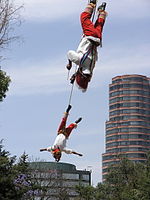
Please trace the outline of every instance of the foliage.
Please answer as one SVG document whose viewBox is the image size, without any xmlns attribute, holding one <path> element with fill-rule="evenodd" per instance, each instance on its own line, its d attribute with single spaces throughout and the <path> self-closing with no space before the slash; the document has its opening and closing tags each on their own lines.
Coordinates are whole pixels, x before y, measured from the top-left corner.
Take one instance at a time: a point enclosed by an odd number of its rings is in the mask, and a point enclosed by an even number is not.
<svg viewBox="0 0 150 200">
<path fill-rule="evenodd" d="M 80 186 L 76 186 L 76 189 L 79 195 L 81 200 L 83 199 L 84 200 L 94 200 L 94 198 L 95 188 L 91 186 L 86 186 L 86 187 L 82 185 L 78 185 Z"/>
<path fill-rule="evenodd" d="M 29 199 L 27 200 L 33 199 L 33 196 L 37 193 L 39 189 L 39 185 L 37 183 L 36 185 L 32 183 L 32 175 L 31 175 L 27 160 L 28 156 L 25 153 L 20 157 L 18 162 L 16 164 L 16 156 L 10 157 L 10 153 L 9 152 L 4 150 L 3 147 L 2 142 L 1 140 L 0 147 L 0 199 L 3 200 L 13 199 L 18 200 L 24 200 Z"/>
<path fill-rule="evenodd" d="M 21 24 L 21 20 L 19 12 L 20 12 L 20 9 L 24 6 L 15 6 L 14 1 L 15 0 L 0 0 L 0 52 L 1 52 L 13 41 L 19 38 L 14 32 L 14 31 L 16 27 L 17 26 Z M 6 74 L 4 71 L 0 70 L 0 101 L 4 101 L 2 100 L 6 97 L 6 93 L 8 90 L 9 85 L 10 81 L 10 77 L 6 75 Z M 2 55 L 0 55 L 0 62 L 2 58 Z"/>
<path fill-rule="evenodd" d="M 108 173 L 104 182 L 97 185 L 97 187 L 89 187 L 78 186 L 77 191 L 81 200 L 116 200 L 146 200 L 150 199 L 150 152 L 148 152 L 147 155 L 147 161 L 144 163 L 136 163 L 132 161 L 130 161 L 125 158 L 120 159 L 119 163 L 115 166 L 111 166 L 108 171 Z"/>
<path fill-rule="evenodd" d="M 6 72 L 5 72 L 1 70 L 0 71 L 0 101 L 3 101 L 3 97 L 4 99 L 6 97 L 6 93 L 8 90 L 9 85 L 10 81 L 11 81 L 9 76 L 6 75 Z"/>
</svg>

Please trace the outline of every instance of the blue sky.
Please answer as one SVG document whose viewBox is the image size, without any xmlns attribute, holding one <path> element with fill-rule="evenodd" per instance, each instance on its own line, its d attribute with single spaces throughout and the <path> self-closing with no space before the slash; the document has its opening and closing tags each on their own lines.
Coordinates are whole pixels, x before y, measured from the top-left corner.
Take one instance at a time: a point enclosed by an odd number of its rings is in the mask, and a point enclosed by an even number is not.
<svg viewBox="0 0 150 200">
<path fill-rule="evenodd" d="M 54 0 L 14 0 L 18 5 L 24 3 L 24 8 L 21 13 L 23 20 L 22 26 L 16 29 L 17 34 L 21 35 L 21 41 L 10 46 L 9 50 L 4 52 L 4 56 L 8 58 L 1 63 L 3 69 L 11 76 L 12 82 L 6 99 L 0 105 L 0 130 L 1 136 L 4 140 L 5 148 L 10 151 L 12 155 L 20 156 L 24 151 L 29 154 L 31 160 L 39 159 L 40 160 L 53 161 L 52 156 L 47 152 L 40 153 L 39 149 L 53 144 L 58 126 L 64 111 L 68 104 L 71 86 L 67 78 L 67 71 L 65 67 L 67 60 L 66 54 L 68 50 L 77 48 L 82 33 L 80 25 L 79 16 L 86 5 L 87 1 L 75 0 Z M 93 78 L 86 93 L 83 93 L 75 87 L 73 92 L 72 103 L 73 108 L 70 113 L 68 123 L 74 122 L 78 117 L 82 116 L 83 120 L 72 134 L 68 143 L 68 147 L 84 154 L 83 158 L 72 155 L 63 155 L 62 162 L 68 162 L 76 165 L 78 169 L 88 169 L 91 165 L 93 173 L 93 184 L 97 184 L 101 179 L 101 167 L 102 153 L 105 152 L 105 123 L 108 118 L 108 86 L 111 82 L 112 77 L 125 74 L 140 74 L 149 76 L 150 72 L 150 58 L 149 54 L 150 50 L 150 0 L 115 0 L 111 1 L 107 0 L 107 6 L 108 16 L 104 27 L 103 36 L 103 48 L 99 49 L 99 59 L 94 70 Z M 74 69 L 70 72 L 73 73 Z"/>
</svg>

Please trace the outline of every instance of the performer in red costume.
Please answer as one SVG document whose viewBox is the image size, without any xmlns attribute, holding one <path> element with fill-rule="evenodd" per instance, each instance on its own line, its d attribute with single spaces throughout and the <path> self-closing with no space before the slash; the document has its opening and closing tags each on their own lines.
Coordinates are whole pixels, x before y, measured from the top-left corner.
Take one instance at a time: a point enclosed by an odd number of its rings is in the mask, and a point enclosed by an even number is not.
<svg viewBox="0 0 150 200">
<path fill-rule="evenodd" d="M 68 154 L 75 154 L 79 156 L 82 156 L 82 154 L 76 152 L 70 149 L 67 149 L 66 146 L 67 139 L 68 139 L 73 129 L 77 127 L 77 125 L 82 119 L 83 118 L 79 118 L 79 119 L 74 122 L 76 123 L 72 123 L 67 127 L 66 128 L 66 124 L 70 109 L 71 109 L 71 105 L 69 105 L 65 113 L 64 112 L 64 117 L 63 117 L 60 125 L 58 129 L 58 133 L 54 143 L 53 146 L 45 148 L 40 149 L 40 151 L 47 151 L 51 152 L 56 161 L 59 162 L 60 158 L 61 158 L 62 152 L 64 152 Z"/>
<path fill-rule="evenodd" d="M 78 70 L 77 71 L 71 78 L 71 83 L 73 83 L 75 79 L 77 84 L 82 90 L 82 91 L 86 91 L 87 87 L 88 87 L 88 83 L 91 79 L 94 67 L 95 67 L 95 62 L 96 62 L 98 58 L 97 47 L 102 44 L 101 43 L 102 37 L 102 32 L 105 21 L 107 14 L 105 11 L 104 4 L 107 5 L 104 3 L 98 7 L 98 17 L 95 23 L 93 24 L 92 20 L 91 22 L 91 17 L 94 9 L 96 5 L 96 0 L 91 0 L 90 2 L 85 9 L 85 11 L 81 13 L 81 17 L 80 17 L 82 29 L 83 29 L 83 36 L 79 45 L 77 51 L 71 51 L 73 50 L 68 51 L 67 55 L 68 59 L 67 69 L 70 70 L 72 66 L 72 62 L 79 66 Z"/>
</svg>

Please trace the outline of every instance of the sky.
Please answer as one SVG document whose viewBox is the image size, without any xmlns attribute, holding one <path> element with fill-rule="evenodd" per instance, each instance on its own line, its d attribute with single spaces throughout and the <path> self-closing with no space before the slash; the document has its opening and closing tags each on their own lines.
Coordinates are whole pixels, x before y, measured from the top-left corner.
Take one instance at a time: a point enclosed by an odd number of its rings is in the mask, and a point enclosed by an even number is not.
<svg viewBox="0 0 150 200">
<path fill-rule="evenodd" d="M 51 154 L 47 152 L 40 152 L 39 149 L 52 145 L 55 139 L 59 123 L 64 112 L 68 105 L 71 88 L 71 85 L 67 79 L 67 71 L 65 67 L 67 63 L 67 51 L 71 49 L 76 50 L 82 34 L 79 18 L 80 14 L 85 8 L 87 1 L 75 0 L 54 0 L 15 0 L 15 5 L 25 5 L 21 11 L 22 25 L 15 29 L 15 34 L 20 35 L 20 39 L 18 42 L 11 44 L 7 50 L 2 53 L 5 58 L 1 64 L 2 68 L 10 76 L 12 81 L 6 99 L 0 105 L 0 138 L 4 139 L 3 145 L 12 155 L 21 156 L 24 151 L 28 154 L 31 161 L 39 160 L 46 161 L 53 161 Z M 73 164 L 80 170 L 92 170 L 92 184 L 95 185 L 102 180 L 102 155 L 105 151 L 105 123 L 109 118 L 109 85 L 113 77 L 126 74 L 139 74 L 149 76 L 150 72 L 150 58 L 149 54 L 150 50 L 150 0 L 106 0 L 108 14 L 103 32 L 103 47 L 98 49 L 99 55 L 99 59 L 94 70 L 93 77 L 89 85 L 87 92 L 83 93 L 74 86 L 71 104 L 72 108 L 69 115 L 68 124 L 75 121 L 79 117 L 84 118 L 73 132 L 67 144 L 67 147 L 83 154 L 83 158 L 75 155 L 69 155 L 63 154 L 61 161 Z M 75 68 L 74 66 L 69 75 L 74 73 Z M 102 3 L 99 0 L 98 5 Z"/>
</svg>

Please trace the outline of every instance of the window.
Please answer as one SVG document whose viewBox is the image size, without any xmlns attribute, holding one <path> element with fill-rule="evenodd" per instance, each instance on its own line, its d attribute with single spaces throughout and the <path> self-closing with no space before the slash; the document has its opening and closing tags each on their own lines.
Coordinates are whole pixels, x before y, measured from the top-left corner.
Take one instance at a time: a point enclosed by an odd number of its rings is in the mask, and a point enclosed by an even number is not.
<svg viewBox="0 0 150 200">
<path fill-rule="evenodd" d="M 150 91 L 140 90 L 122 90 L 120 91 L 110 92 L 110 97 L 118 96 L 121 95 L 126 94 L 124 95 L 138 94 L 145 96 L 148 96 L 148 99 L 150 95 Z"/>
<path fill-rule="evenodd" d="M 89 175 L 84 175 L 83 173 L 82 178 L 82 180 L 89 181 Z"/>
<path fill-rule="evenodd" d="M 150 142 L 144 141 L 120 141 L 116 142 L 106 143 L 106 148 L 112 147 L 115 146 L 120 146 L 135 145 L 150 146 Z"/>
<path fill-rule="evenodd" d="M 145 152 L 149 150 L 149 148 L 139 147 L 118 147 L 120 148 L 115 148 L 107 150 L 106 149 L 106 153 L 112 153 L 125 152 L 132 151 L 130 152 L 135 151 L 144 151 Z"/>
<path fill-rule="evenodd" d="M 79 180 L 79 174 L 73 174 L 63 173 L 62 176 L 62 178 L 66 179 Z"/>
<path fill-rule="evenodd" d="M 107 137 L 109 136 L 106 137 L 106 141 L 116 140 L 123 139 L 139 139 L 150 140 L 150 135 L 140 134 L 124 134 L 122 135 L 117 135 L 111 136 Z"/>
<path fill-rule="evenodd" d="M 118 121 L 123 120 L 136 119 L 142 119 L 146 121 L 150 121 L 150 117 L 143 116 L 139 115 L 126 115 L 124 116 L 111 117 L 110 120 L 111 121 Z"/>
</svg>

